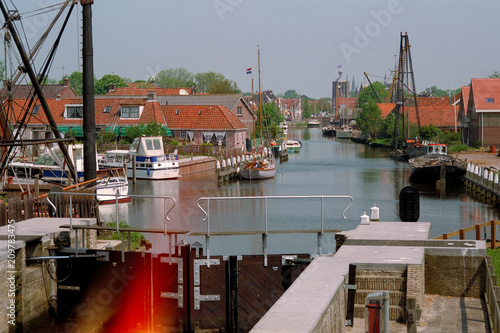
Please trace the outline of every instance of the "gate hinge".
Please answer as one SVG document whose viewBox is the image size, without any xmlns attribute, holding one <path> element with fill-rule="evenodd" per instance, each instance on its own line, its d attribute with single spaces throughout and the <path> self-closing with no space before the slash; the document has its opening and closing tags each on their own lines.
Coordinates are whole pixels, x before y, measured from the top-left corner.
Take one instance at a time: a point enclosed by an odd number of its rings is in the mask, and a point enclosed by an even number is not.
<svg viewBox="0 0 500 333">
<path fill-rule="evenodd" d="M 220 295 L 200 295 L 200 287 L 194 287 L 194 309 L 196 310 L 200 310 L 200 306 L 202 301 L 220 301 Z"/>
<path fill-rule="evenodd" d="M 161 292 L 161 298 L 165 298 L 176 299 L 178 300 L 178 306 L 179 308 L 183 308 L 183 285 L 178 285 L 178 291 L 177 293 L 171 292 Z"/>
</svg>

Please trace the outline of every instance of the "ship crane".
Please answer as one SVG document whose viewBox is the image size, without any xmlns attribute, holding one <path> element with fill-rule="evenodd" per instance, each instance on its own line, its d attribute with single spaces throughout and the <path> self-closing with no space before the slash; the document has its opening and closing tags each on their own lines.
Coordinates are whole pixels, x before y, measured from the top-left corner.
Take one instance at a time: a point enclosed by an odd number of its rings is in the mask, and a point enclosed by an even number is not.
<svg viewBox="0 0 500 333">
<path fill-rule="evenodd" d="M 400 51 L 398 64 L 391 88 L 395 87 L 396 91 L 396 106 L 394 110 L 395 118 L 395 123 L 393 143 L 393 151 L 398 150 L 399 140 L 400 120 L 401 114 L 406 114 L 404 109 L 407 99 L 413 98 L 413 101 L 415 109 L 418 132 L 418 137 L 421 138 L 421 129 L 420 122 L 414 76 L 411 54 L 410 50 L 411 46 L 409 42 L 408 34 L 401 33 L 400 46 Z M 410 135 L 409 130 L 409 111 L 407 114 L 407 137 Z M 403 125 L 403 132 L 404 130 L 404 123 Z"/>
</svg>

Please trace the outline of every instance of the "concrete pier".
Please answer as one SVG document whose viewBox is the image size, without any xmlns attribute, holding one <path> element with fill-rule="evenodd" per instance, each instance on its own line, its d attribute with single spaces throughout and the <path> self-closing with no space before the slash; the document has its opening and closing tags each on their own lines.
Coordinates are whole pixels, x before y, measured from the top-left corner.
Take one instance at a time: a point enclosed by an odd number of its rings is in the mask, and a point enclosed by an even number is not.
<svg viewBox="0 0 500 333">
<path fill-rule="evenodd" d="M 0 333 L 7 332 L 11 329 L 18 331 L 30 331 L 32 327 L 48 326 L 51 320 L 48 309 L 48 304 L 52 296 L 56 296 L 57 285 L 49 276 L 49 272 L 52 268 L 50 263 L 39 260 L 30 260 L 30 258 L 48 256 L 50 248 L 56 247 L 59 241 L 69 247 L 95 247 L 96 243 L 96 231 L 84 233 L 80 231 L 79 238 L 75 230 L 61 229 L 61 226 L 70 223 L 68 218 L 35 218 L 27 220 L 0 227 Z M 84 226 L 95 225 L 97 221 L 93 218 L 79 219 L 73 218 L 71 224 Z M 9 318 L 10 311 L 8 307 L 11 303 L 15 303 L 15 314 Z"/>
<path fill-rule="evenodd" d="M 409 298 L 416 300 L 417 312 L 419 316 L 415 319 L 421 327 L 425 323 L 419 320 L 424 307 L 426 294 L 454 297 L 470 297 L 479 299 L 484 292 L 484 259 L 486 255 L 485 241 L 462 241 L 448 240 L 438 241 L 429 239 L 430 223 L 424 222 L 413 223 L 395 222 L 373 222 L 365 225 L 360 225 L 354 230 L 337 235 L 340 246 L 336 254 L 326 257 L 319 257 L 315 259 L 267 313 L 254 327 L 251 332 L 256 333 L 279 332 L 347 332 L 346 318 L 347 312 L 346 308 L 347 292 L 345 285 L 348 280 L 349 264 L 357 265 L 356 282 L 358 295 L 364 295 L 380 287 L 387 288 L 393 285 L 396 289 L 390 291 L 391 297 L 390 314 L 392 323 L 406 320 L 406 303 Z M 356 302 L 354 313 L 354 326 L 347 331 L 364 327 L 364 304 L 359 304 L 363 297 Z M 398 272 L 403 272 L 402 277 L 398 276 Z"/>
</svg>

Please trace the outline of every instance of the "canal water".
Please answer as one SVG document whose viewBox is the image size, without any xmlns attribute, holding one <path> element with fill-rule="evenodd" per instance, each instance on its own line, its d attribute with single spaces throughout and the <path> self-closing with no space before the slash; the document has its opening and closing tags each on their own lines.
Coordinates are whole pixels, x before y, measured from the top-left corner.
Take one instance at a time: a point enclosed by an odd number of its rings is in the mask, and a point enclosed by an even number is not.
<svg viewBox="0 0 500 333">
<path fill-rule="evenodd" d="M 130 184 L 129 193 L 152 196 L 167 196 L 175 198 L 177 204 L 168 215 L 167 225 L 169 229 L 184 229 L 193 232 L 220 232 L 261 231 L 268 230 L 309 230 L 320 229 L 322 221 L 325 229 L 350 230 L 358 225 L 364 212 L 370 215 L 370 208 L 376 205 L 379 209 L 380 221 L 399 221 L 399 192 L 406 186 L 414 186 L 420 193 L 420 222 L 431 222 L 431 237 L 494 219 L 499 219 L 500 211 L 489 205 L 478 202 L 466 194 L 463 188 L 448 189 L 440 192 L 431 186 L 410 183 L 411 170 L 407 163 L 397 162 L 389 158 L 389 150 L 355 143 L 348 140 L 323 137 L 320 128 L 289 130 L 288 137 L 300 139 L 303 145 L 299 154 L 289 154 L 289 161 L 280 164 L 278 159 L 275 179 L 253 181 L 241 180 L 218 185 L 214 171 L 184 176 L 176 180 L 160 181 L 139 181 L 134 185 Z M 165 215 L 172 202 L 154 198 L 136 200 L 118 205 L 120 219 L 135 227 L 164 228 Z M 210 255 L 262 254 L 263 250 L 261 235 L 239 236 L 210 236 Z M 317 234 L 272 234 L 267 241 L 267 253 L 318 253 Z M 260 200 L 254 199 L 200 200 L 200 207 L 210 212 L 208 220 L 197 204 L 200 197 L 247 197 L 252 196 L 352 196 L 353 204 L 343 213 L 350 203 L 347 198 L 277 199 Z M 153 244 L 153 250 L 161 252 L 168 251 L 168 243 L 165 236 L 145 234 Z M 334 233 L 324 235 L 321 243 L 323 253 L 334 252 L 335 246 Z M 101 206 L 101 215 L 104 221 L 115 220 L 115 206 Z M 182 236 L 181 239 L 189 243 L 199 242 L 205 246 L 205 237 Z"/>
</svg>

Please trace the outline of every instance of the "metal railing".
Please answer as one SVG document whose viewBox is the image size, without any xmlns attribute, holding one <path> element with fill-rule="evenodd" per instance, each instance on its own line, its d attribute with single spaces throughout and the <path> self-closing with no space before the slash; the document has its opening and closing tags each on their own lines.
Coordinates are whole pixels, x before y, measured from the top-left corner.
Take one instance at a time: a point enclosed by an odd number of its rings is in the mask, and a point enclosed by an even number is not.
<svg viewBox="0 0 500 333">
<path fill-rule="evenodd" d="M 176 205 L 176 199 L 172 197 L 164 196 L 138 195 L 126 195 L 126 197 L 130 197 L 132 199 L 154 199 L 163 200 L 164 215 L 163 216 L 163 229 L 128 227 L 120 227 L 119 201 L 125 195 L 121 194 L 99 194 L 91 193 L 69 192 L 51 192 L 46 198 L 55 211 L 56 207 L 51 200 L 58 196 L 69 196 L 69 204 L 70 210 L 69 223 L 68 227 L 70 231 L 76 230 L 75 235 L 76 248 L 78 249 L 79 240 L 78 239 L 78 230 L 82 230 L 82 247 L 85 247 L 85 230 L 102 230 L 115 231 L 121 233 L 121 245 L 122 259 L 124 262 L 125 244 L 124 234 L 127 233 L 128 237 L 128 243 L 129 251 L 131 248 L 131 232 L 152 233 L 162 233 L 169 237 L 168 253 L 171 255 L 173 245 L 177 244 L 177 238 L 178 234 L 187 234 L 190 230 L 174 230 L 168 229 L 167 222 L 171 220 L 168 215 Z M 115 199 L 116 215 L 116 227 L 96 226 L 91 226 L 73 225 L 73 208 L 72 197 L 77 195 L 79 196 L 106 197 L 110 197 Z M 172 241 L 172 235 L 174 238 Z"/>
<path fill-rule="evenodd" d="M 343 210 L 342 215 L 343 219 L 346 219 L 345 213 L 353 203 L 353 199 L 351 196 L 343 195 L 315 195 L 311 196 L 252 196 L 230 197 L 200 197 L 197 201 L 198 208 L 203 212 L 205 216 L 202 220 L 207 222 L 207 230 L 205 234 L 193 233 L 189 234 L 192 236 L 205 235 L 207 264 L 209 268 L 210 262 L 210 236 L 224 236 L 248 234 L 262 234 L 262 249 L 264 257 L 264 266 L 267 266 L 267 241 L 269 233 L 310 233 L 312 232 L 317 233 L 317 238 L 318 254 L 322 256 L 322 237 L 325 232 L 339 232 L 342 230 L 324 230 L 324 220 L 323 207 L 325 199 L 349 199 L 350 201 L 349 205 Z M 246 232 L 236 232 L 232 233 L 222 232 L 211 232 L 210 225 L 210 201 L 227 201 L 229 200 L 262 200 L 264 203 L 264 230 L 260 231 Z M 269 231 L 268 210 L 268 200 L 277 200 L 279 199 L 321 199 L 320 219 L 320 229 L 312 229 L 296 230 L 292 231 L 288 230 L 278 231 Z M 199 204 L 203 201 L 206 201 L 206 210 Z"/>
<path fill-rule="evenodd" d="M 486 273 L 485 294 L 485 298 L 487 306 L 488 311 L 488 315 L 490 322 L 492 332 L 499 333 L 500 331 L 500 311 L 499 300 L 497 295 L 500 294 L 500 287 L 497 286 L 497 275 L 494 274 L 494 268 L 491 256 L 486 256 Z"/>
</svg>

